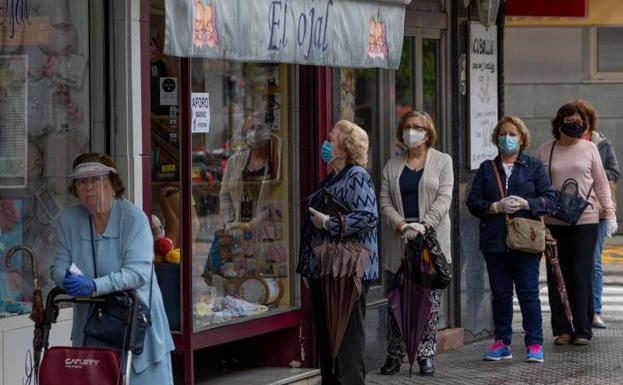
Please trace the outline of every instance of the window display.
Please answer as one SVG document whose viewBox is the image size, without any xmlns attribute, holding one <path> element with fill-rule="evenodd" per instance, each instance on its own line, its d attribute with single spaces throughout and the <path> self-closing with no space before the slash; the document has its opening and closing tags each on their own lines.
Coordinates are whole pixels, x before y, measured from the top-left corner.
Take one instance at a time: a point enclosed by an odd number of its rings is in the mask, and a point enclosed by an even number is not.
<svg viewBox="0 0 623 385">
<path fill-rule="evenodd" d="M 32 281 L 36 277 L 43 288 L 45 296 L 53 284 L 49 278 L 48 267 L 54 252 L 56 237 L 55 221 L 63 208 L 74 203 L 67 189 L 67 179 L 73 158 L 90 147 L 90 105 L 91 95 L 89 59 L 90 46 L 89 3 L 79 0 L 24 1 L 30 13 L 15 13 L 8 17 L 9 9 L 0 10 L 5 17 L 0 19 L 0 319 L 29 312 L 33 289 Z M 19 244 L 25 244 L 35 252 L 34 261 L 27 255 L 18 252 L 12 259 L 10 268 L 5 266 L 4 256 L 8 249 Z"/>
<path fill-rule="evenodd" d="M 287 309 L 291 306 L 291 274 L 292 250 L 289 213 L 291 198 L 287 153 L 285 149 L 289 140 L 287 112 L 287 66 L 275 64 L 256 64 L 194 59 L 192 63 L 192 92 L 209 94 L 210 121 L 208 133 L 193 133 L 193 173 L 192 177 L 194 209 L 198 220 L 198 229 L 193 236 L 193 263 L 194 323 L 196 329 L 219 325 L 228 322 Z"/>
</svg>

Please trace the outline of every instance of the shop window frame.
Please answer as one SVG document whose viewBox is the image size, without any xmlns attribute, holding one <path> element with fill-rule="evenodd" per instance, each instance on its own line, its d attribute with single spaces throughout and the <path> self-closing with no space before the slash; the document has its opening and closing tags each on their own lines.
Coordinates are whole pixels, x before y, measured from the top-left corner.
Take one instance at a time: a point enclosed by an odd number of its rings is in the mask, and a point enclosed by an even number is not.
<svg viewBox="0 0 623 385">
<path fill-rule="evenodd" d="M 602 27 L 588 27 L 588 42 L 589 72 L 589 77 L 590 81 L 617 82 L 623 82 L 623 69 L 620 71 L 599 71 L 599 52 L 598 29 L 605 28 L 615 28 L 623 30 L 623 27 L 619 26 L 606 26 Z"/>
</svg>

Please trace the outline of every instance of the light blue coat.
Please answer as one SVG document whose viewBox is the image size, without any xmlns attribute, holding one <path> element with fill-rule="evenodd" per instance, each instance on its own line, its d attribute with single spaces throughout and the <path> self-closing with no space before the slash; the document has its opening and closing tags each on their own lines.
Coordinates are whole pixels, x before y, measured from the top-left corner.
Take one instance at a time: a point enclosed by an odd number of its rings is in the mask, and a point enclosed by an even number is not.
<svg viewBox="0 0 623 385">
<path fill-rule="evenodd" d="M 153 257 L 153 238 L 146 215 L 142 211 L 124 198 L 114 200 L 105 231 L 102 235 L 93 230 L 98 277 L 94 279 L 98 295 L 105 295 L 117 291 L 135 289 L 145 304 L 149 299 L 149 286 Z M 58 221 L 58 245 L 53 263 L 50 268 L 51 278 L 61 288 L 66 270 L 73 263 L 88 277 L 94 277 L 89 213 L 83 206 L 77 205 L 64 210 Z M 161 292 L 154 273 L 151 306 L 152 327 L 147 332 L 143 353 L 133 357 L 133 384 L 144 384 L 140 377 L 148 378 L 158 374 L 150 371 L 170 367 L 170 353 L 174 346 L 163 304 Z M 90 305 L 74 305 L 73 318 L 73 325 L 71 337 L 74 345 L 81 346 L 84 340 L 83 331 Z M 167 384 L 172 373 L 161 373 L 162 384 Z M 166 358 L 167 365 L 158 364 Z"/>
</svg>

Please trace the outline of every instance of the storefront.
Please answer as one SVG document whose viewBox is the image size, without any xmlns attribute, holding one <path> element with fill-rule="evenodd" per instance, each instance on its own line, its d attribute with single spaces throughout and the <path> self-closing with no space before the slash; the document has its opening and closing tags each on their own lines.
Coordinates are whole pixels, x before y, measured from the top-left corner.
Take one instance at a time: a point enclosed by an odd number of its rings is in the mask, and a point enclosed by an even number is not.
<svg viewBox="0 0 623 385">
<path fill-rule="evenodd" d="M 141 205 L 141 146 L 140 49 L 133 52 L 123 49 L 126 44 L 140 46 L 138 36 L 132 40 L 130 30 L 138 27 L 139 7 L 127 5 L 119 1 L 45 0 L 1 2 L 0 9 L 0 384 L 15 384 L 32 382 L 33 324 L 29 317 L 33 295 L 33 279 L 37 278 L 45 297 L 54 284 L 49 277 L 49 268 L 56 245 L 55 222 L 62 210 L 76 202 L 67 190 L 72 161 L 77 154 L 89 151 L 105 152 L 114 156 L 128 188 L 128 197 Z M 71 309 L 62 309 L 57 324 L 52 328 L 50 344 L 70 345 Z M 12 256 L 10 266 L 5 266 L 5 254 L 11 247 L 24 244 L 33 250 L 33 256 L 19 252 Z M 137 85 L 137 91 L 120 87 L 114 88 L 113 84 Z M 133 99 L 137 102 L 129 109 L 125 103 Z"/>
</svg>

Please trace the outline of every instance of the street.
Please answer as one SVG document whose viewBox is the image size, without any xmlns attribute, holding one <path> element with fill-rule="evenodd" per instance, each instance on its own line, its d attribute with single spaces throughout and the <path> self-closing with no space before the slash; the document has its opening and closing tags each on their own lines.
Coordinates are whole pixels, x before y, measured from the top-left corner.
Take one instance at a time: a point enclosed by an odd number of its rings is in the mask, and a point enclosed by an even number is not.
<svg viewBox="0 0 623 385">
<path fill-rule="evenodd" d="M 413 374 L 409 379 L 409 364 L 403 364 L 401 372 L 394 376 L 381 376 L 378 369 L 369 372 L 366 383 L 370 385 L 435 384 L 487 385 L 556 384 L 618 385 L 623 384 L 623 238 L 618 237 L 608 242 L 603 256 L 604 282 L 602 317 L 608 325 L 607 329 L 593 329 L 594 334 L 590 345 L 583 347 L 570 345 L 566 346 L 555 346 L 551 335 L 550 318 L 544 268 L 542 263 L 540 283 L 541 288 L 540 295 L 543 313 L 545 363 L 541 364 L 526 363 L 521 324 L 521 316 L 516 300 L 513 326 L 514 332 L 512 346 L 514 359 L 498 362 L 489 362 L 481 360 L 492 340 L 488 339 L 472 343 L 454 351 L 437 356 L 435 360 L 435 373 L 433 377 L 423 377 L 418 375 L 417 363 L 414 367 Z"/>
</svg>

